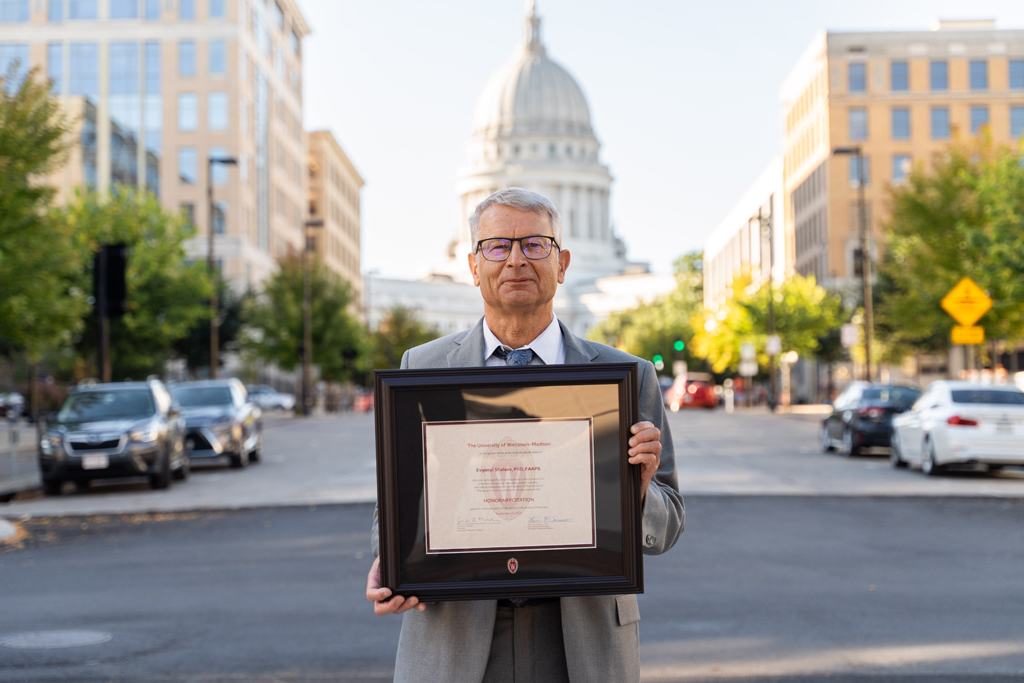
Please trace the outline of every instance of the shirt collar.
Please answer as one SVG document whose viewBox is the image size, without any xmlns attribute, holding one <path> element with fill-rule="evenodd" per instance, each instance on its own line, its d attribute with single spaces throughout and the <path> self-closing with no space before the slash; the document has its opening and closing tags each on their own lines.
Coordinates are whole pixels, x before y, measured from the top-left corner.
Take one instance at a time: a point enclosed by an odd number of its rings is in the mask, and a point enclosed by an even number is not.
<svg viewBox="0 0 1024 683">
<path fill-rule="evenodd" d="M 556 316 L 553 313 L 551 322 L 537 338 L 521 348 L 529 348 L 546 364 L 558 364 L 559 350 L 564 344 L 561 329 Z M 483 326 L 483 332 L 485 345 L 484 352 L 484 361 L 491 357 L 496 349 L 502 345 L 490 329 L 485 318 Z"/>
</svg>

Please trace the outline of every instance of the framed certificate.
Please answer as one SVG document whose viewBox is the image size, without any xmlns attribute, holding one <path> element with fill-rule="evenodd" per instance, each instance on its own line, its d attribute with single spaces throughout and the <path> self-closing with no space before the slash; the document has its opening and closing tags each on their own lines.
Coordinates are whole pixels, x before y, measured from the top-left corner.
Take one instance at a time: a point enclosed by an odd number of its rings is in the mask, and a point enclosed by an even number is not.
<svg viewBox="0 0 1024 683">
<path fill-rule="evenodd" d="M 375 372 L 375 392 L 379 526 L 382 584 L 398 595 L 414 595 L 425 601 L 635 593 L 643 592 L 639 467 L 627 463 L 629 427 L 639 421 L 637 364 L 606 364 L 395 370 Z"/>
</svg>

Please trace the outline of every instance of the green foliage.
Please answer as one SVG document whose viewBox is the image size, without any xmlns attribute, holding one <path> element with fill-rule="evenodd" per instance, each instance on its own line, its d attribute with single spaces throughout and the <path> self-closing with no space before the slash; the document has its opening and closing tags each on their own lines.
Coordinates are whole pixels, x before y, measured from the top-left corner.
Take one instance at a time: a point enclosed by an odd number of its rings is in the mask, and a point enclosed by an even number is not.
<svg viewBox="0 0 1024 683">
<path fill-rule="evenodd" d="M 237 350 L 239 336 L 244 322 L 243 310 L 252 293 L 239 293 L 224 278 L 219 271 L 216 275 L 219 317 L 218 336 L 221 362 L 225 350 Z M 193 370 L 210 366 L 210 321 L 208 316 L 200 320 L 189 330 L 188 334 L 174 344 L 175 354 L 186 361 L 187 367 Z M 199 303 L 207 307 L 209 300 L 208 296 Z"/>
<path fill-rule="evenodd" d="M 437 330 L 422 323 L 411 309 L 398 305 L 390 308 L 380 321 L 376 330 L 373 334 L 373 354 L 371 363 L 372 369 L 391 369 L 400 367 L 402 357 L 407 350 L 428 342 L 439 337 Z"/>
<path fill-rule="evenodd" d="M 263 293 L 249 301 L 242 311 L 246 328 L 242 335 L 242 347 L 268 362 L 274 363 L 286 370 L 292 370 L 302 364 L 303 320 L 303 267 L 302 256 L 280 260 L 278 270 L 267 283 Z M 336 278 L 316 259 L 310 267 L 312 362 L 320 368 L 321 377 L 327 381 L 346 381 L 362 368 L 369 350 L 369 343 L 363 325 L 349 313 L 351 298 L 348 284 Z"/>
<path fill-rule="evenodd" d="M 588 337 L 592 340 L 607 344 L 642 358 L 651 359 L 657 354 L 670 359 L 687 360 L 693 370 L 696 359 L 691 342 L 695 332 L 692 324 L 695 315 L 703 310 L 703 288 L 702 253 L 691 252 L 678 259 L 675 264 L 676 289 L 663 299 L 612 315 L 589 331 Z M 677 340 L 684 342 L 684 348 L 678 352 L 675 348 Z M 671 367 L 671 361 L 666 361 L 666 365 Z"/>
<path fill-rule="evenodd" d="M 208 316 L 209 281 L 205 263 L 189 263 L 183 248 L 184 241 L 193 236 L 193 231 L 181 217 L 166 212 L 153 194 L 119 187 L 106 196 L 80 190 L 70 204 L 51 213 L 53 220 L 63 223 L 72 234 L 79 253 L 91 255 L 103 244 L 125 243 L 128 248 L 126 276 L 128 311 L 123 317 L 110 319 L 112 378 L 119 379 L 125 377 L 140 378 L 152 373 L 160 373 L 172 355 L 175 342 L 185 337 L 196 323 Z M 97 336 L 95 318 L 90 313 L 77 347 L 85 358 L 94 358 Z M 91 259 L 80 277 L 79 288 L 92 293 Z"/>
<path fill-rule="evenodd" d="M 919 163 L 905 184 L 892 191 L 892 216 L 888 224 L 888 249 L 879 269 L 878 304 L 876 308 L 876 335 L 886 343 L 888 360 L 897 361 L 913 351 L 938 352 L 948 349 L 951 326 L 957 323 L 939 306 L 942 299 L 965 275 L 972 279 L 995 300 L 992 308 L 977 324 L 985 328 L 986 338 L 1016 341 L 1024 338 L 1024 169 L 1020 164 L 1020 153 L 1004 146 L 996 148 L 986 135 L 975 140 L 952 143 L 945 155 L 936 157 L 931 174 Z"/>
<path fill-rule="evenodd" d="M 734 298 L 723 304 L 717 312 L 706 311 L 698 319 L 700 327 L 695 336 L 693 346 L 696 353 L 706 359 L 717 373 L 738 369 L 740 345 L 747 342 L 753 343 L 759 352 L 758 358 L 760 365 L 767 365 L 768 358 L 764 351 L 767 340 L 769 288 L 766 284 L 755 290 L 749 285 L 749 278 L 741 278 L 733 282 Z M 804 357 L 815 357 L 824 350 L 821 341 L 843 322 L 843 310 L 840 295 L 828 293 L 825 289 L 817 285 L 813 277 L 794 275 L 779 286 L 774 287 L 772 292 L 776 334 L 780 337 L 783 352 L 794 351 Z"/>
<path fill-rule="evenodd" d="M 45 210 L 55 191 L 42 182 L 44 175 L 54 170 L 63 161 L 68 127 L 57 100 L 51 96 L 48 83 L 39 79 L 35 69 L 17 89 L 9 91 L 0 81 L 0 353 L 23 352 L 31 362 L 37 362 L 45 351 L 71 342 L 71 335 L 81 327 L 81 317 L 87 309 L 85 289 L 76 286 L 76 275 L 84 265 L 81 253 L 75 250 L 67 226 L 47 215 Z"/>
</svg>

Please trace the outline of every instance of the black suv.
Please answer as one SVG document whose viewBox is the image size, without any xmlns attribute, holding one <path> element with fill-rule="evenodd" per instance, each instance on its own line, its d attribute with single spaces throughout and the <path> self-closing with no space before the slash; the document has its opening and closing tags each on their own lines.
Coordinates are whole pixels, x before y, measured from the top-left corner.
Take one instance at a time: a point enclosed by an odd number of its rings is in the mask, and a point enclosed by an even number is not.
<svg viewBox="0 0 1024 683">
<path fill-rule="evenodd" d="M 244 385 L 237 379 L 225 379 L 175 383 L 170 386 L 170 392 L 176 402 L 180 405 L 187 429 L 185 445 L 191 459 L 229 457 L 232 467 L 240 468 L 260 460 L 262 449 L 262 424 L 261 409 L 249 399 Z"/>
<path fill-rule="evenodd" d="M 891 447 L 892 417 L 909 409 L 921 394 L 916 387 L 892 384 L 853 382 L 835 401 L 831 414 L 824 419 L 820 434 L 820 446 L 823 452 L 838 449 L 844 456 L 858 455 L 864 448 L 877 447 Z"/>
<path fill-rule="evenodd" d="M 44 492 L 48 495 L 59 495 L 66 480 L 83 486 L 93 479 L 148 476 L 151 488 L 164 489 L 170 485 L 172 477 L 183 480 L 189 476 L 190 464 L 183 444 L 184 426 L 179 409 L 162 383 L 156 379 L 143 382 L 131 382 L 81 385 L 72 390 L 57 413 L 49 418 L 40 442 L 39 456 Z"/>
</svg>

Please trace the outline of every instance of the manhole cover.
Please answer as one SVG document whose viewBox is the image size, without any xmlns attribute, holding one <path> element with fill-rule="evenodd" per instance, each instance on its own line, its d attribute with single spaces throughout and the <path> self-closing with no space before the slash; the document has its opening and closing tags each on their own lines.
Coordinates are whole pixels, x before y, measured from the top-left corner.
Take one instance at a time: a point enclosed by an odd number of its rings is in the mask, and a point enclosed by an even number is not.
<svg viewBox="0 0 1024 683">
<path fill-rule="evenodd" d="M 58 631 L 42 631 L 13 634 L 0 636 L 0 645 L 10 648 L 23 649 L 54 649 L 78 647 L 105 643 L 112 639 L 112 634 L 107 632 L 80 630 L 62 630 Z"/>
</svg>

